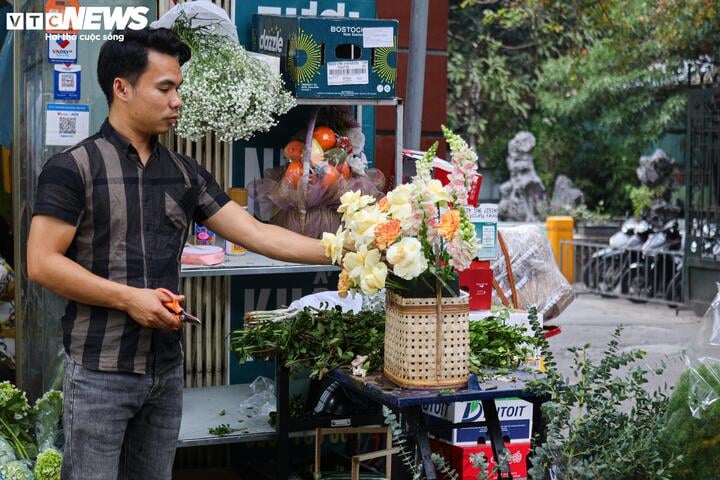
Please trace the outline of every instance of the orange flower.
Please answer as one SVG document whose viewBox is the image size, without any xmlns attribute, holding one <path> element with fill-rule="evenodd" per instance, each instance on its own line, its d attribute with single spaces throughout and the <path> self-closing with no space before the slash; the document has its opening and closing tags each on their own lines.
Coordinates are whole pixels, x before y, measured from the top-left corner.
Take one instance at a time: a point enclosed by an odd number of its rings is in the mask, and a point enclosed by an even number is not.
<svg viewBox="0 0 720 480">
<path fill-rule="evenodd" d="M 438 226 L 439 234 L 444 238 L 449 241 L 453 239 L 455 234 L 459 227 L 460 223 L 460 212 L 454 209 L 451 209 L 442 215 Z"/>
<path fill-rule="evenodd" d="M 349 272 L 344 268 L 339 275 L 338 286 L 338 293 L 339 297 L 344 298 L 347 296 L 350 285 Z"/>
<path fill-rule="evenodd" d="M 400 221 L 396 219 L 379 225 L 375 229 L 375 242 L 379 250 L 383 251 L 393 242 L 397 239 L 401 232 Z"/>
<path fill-rule="evenodd" d="M 380 211 L 384 213 L 388 211 L 390 207 L 389 201 L 388 201 L 387 197 L 383 197 L 378 203 L 378 208 L 379 206 Z"/>
</svg>

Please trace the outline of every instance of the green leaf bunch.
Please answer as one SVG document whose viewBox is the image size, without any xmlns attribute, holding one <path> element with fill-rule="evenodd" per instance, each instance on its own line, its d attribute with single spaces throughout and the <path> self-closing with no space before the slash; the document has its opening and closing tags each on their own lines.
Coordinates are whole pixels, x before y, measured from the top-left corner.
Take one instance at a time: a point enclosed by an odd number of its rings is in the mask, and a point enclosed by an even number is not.
<svg viewBox="0 0 720 480">
<path fill-rule="evenodd" d="M 532 320 L 546 363 L 546 377 L 532 382 L 531 388 L 548 398 L 541 411 L 547 423 L 546 436 L 534 444 L 531 456 L 532 468 L 528 471 L 532 479 L 543 479 L 550 470 L 557 480 L 588 480 L 602 478 L 621 480 L 671 480 L 670 472 L 679 459 L 674 455 L 666 455 L 664 448 L 665 434 L 663 427 L 669 400 L 664 387 L 648 393 L 645 387 L 651 372 L 637 363 L 645 357 L 645 353 L 638 350 L 626 351 L 620 347 L 622 327 L 616 328 L 599 361 L 592 360 L 588 355 L 589 344 L 568 349 L 573 354 L 572 377 L 565 380 L 558 371 L 547 342 L 541 335 L 538 321 Z M 653 373 L 660 374 L 664 370 L 661 366 Z"/>
<path fill-rule="evenodd" d="M 311 368 L 310 377 L 321 379 L 329 370 L 348 365 L 358 355 L 368 355 L 367 365 L 363 367 L 370 370 L 379 368 L 382 364 L 384 351 L 384 332 L 385 316 L 384 312 L 362 311 L 358 313 L 343 313 L 340 307 L 321 309 L 307 307 L 283 321 L 278 322 L 265 318 L 256 327 L 239 329 L 231 332 L 231 348 L 242 363 L 249 357 L 260 358 L 268 358 L 275 356 L 287 367 L 301 366 Z"/>
<path fill-rule="evenodd" d="M 422 464 L 417 463 L 414 449 L 409 444 L 404 432 L 400 421 L 394 412 L 384 405 L 383 410 L 384 422 L 388 427 L 392 435 L 393 445 L 399 449 L 398 456 L 403 464 L 411 475 L 413 480 L 419 480 L 422 475 Z"/>
<path fill-rule="evenodd" d="M 506 308 L 482 320 L 469 322 L 470 366 L 471 373 L 481 373 L 482 369 L 489 368 L 517 369 L 533 353 L 536 343 L 535 337 L 526 334 L 525 326 L 506 324 L 510 312 Z"/>
<path fill-rule="evenodd" d="M 667 421 L 664 429 L 666 441 L 666 455 L 678 455 L 682 457 L 680 461 L 675 464 L 671 471 L 673 480 L 687 480 L 703 478 L 715 478 L 720 470 L 720 401 L 716 401 L 709 405 L 707 409 L 701 412 L 700 418 L 693 417 L 688 403 L 692 383 L 689 369 L 680 376 L 670 400 L 667 413 Z M 720 392 L 720 364 L 716 363 L 711 366 L 706 365 L 697 369 L 697 373 L 715 392 Z"/>
<path fill-rule="evenodd" d="M 20 390 L 8 381 L 0 382 L 0 433 L 14 448 L 17 458 L 21 460 L 34 459 L 37 453 L 37 449 L 35 445 L 35 428 L 33 413 L 26 396 L 25 392 Z"/>
<path fill-rule="evenodd" d="M 35 480 L 60 480 L 61 476 L 62 461 L 63 459 L 62 455 L 56 448 L 48 448 L 39 455 L 36 462 L 34 470 Z"/>
</svg>

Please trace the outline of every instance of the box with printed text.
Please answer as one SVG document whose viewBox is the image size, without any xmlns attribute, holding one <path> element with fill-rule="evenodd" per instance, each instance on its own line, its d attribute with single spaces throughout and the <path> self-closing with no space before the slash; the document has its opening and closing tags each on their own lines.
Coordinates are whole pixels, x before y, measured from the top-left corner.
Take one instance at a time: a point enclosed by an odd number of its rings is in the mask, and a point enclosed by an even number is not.
<svg viewBox="0 0 720 480">
<path fill-rule="evenodd" d="M 532 430 L 533 404 L 529 402 L 513 398 L 496 400 L 496 406 L 500 422 L 501 432 L 506 441 L 515 442 L 527 442 L 531 438 Z M 423 405 L 423 410 L 425 414 L 441 418 L 453 423 L 485 422 L 485 417 L 481 401 L 471 401 L 442 404 Z M 486 426 L 458 428 L 447 431 L 438 432 L 435 437 L 454 445 L 470 445 L 489 440 Z"/>
<path fill-rule="evenodd" d="M 475 480 L 479 478 L 480 471 L 474 467 L 470 459 L 471 454 L 483 453 L 488 463 L 488 469 L 487 474 L 493 479 L 492 472 L 496 465 L 490 444 L 477 445 L 453 445 L 437 440 L 431 440 L 431 451 L 441 454 L 456 472 L 458 480 Z M 509 454 L 508 464 L 513 480 L 522 480 L 527 478 L 527 460 L 532 446 L 529 442 L 505 444 Z"/>
<path fill-rule="evenodd" d="M 255 14 L 253 19 L 252 50 L 263 54 L 280 57 L 280 70 L 286 85 L 298 98 L 394 98 L 397 75 L 397 48 L 398 20 L 327 17 L 301 17 Z"/>
</svg>

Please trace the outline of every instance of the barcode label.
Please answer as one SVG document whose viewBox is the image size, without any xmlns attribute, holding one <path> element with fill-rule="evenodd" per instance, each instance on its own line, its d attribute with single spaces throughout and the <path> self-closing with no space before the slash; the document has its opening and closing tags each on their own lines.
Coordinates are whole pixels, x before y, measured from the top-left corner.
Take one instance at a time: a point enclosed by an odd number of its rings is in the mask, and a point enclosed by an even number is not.
<svg viewBox="0 0 720 480">
<path fill-rule="evenodd" d="M 75 135 L 77 126 L 77 118 L 71 117 L 59 117 L 59 133 L 68 135 Z"/>
<path fill-rule="evenodd" d="M 59 85 L 58 90 L 62 92 L 73 92 L 77 89 L 76 85 L 76 81 L 77 75 L 73 73 L 59 73 Z"/>
<path fill-rule="evenodd" d="M 328 85 L 364 85 L 369 84 L 368 61 L 346 61 L 344 62 L 329 62 L 327 66 L 327 81 Z"/>
</svg>

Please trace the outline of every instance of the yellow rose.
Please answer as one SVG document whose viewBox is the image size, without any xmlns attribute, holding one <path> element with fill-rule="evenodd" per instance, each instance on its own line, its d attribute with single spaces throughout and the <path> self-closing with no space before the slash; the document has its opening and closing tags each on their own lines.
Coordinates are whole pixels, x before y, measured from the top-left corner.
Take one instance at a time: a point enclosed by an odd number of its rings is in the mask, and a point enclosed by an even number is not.
<svg viewBox="0 0 720 480">
<path fill-rule="evenodd" d="M 411 184 L 403 184 L 398 186 L 394 189 L 388 193 L 386 197 L 388 202 L 392 206 L 397 206 L 410 204 L 412 199 L 413 187 Z"/>
<path fill-rule="evenodd" d="M 393 273 L 403 279 L 410 280 L 419 276 L 428 266 L 427 261 L 423 254 L 420 242 L 415 237 L 405 237 L 399 242 L 392 245 L 387 252 L 387 260 L 393 267 Z"/>
<path fill-rule="evenodd" d="M 375 236 L 375 229 L 377 225 L 385 223 L 386 217 L 380 210 L 378 206 L 372 205 L 364 208 L 356 212 L 348 226 L 354 239 L 356 244 L 368 244 L 374 240 Z"/>
<path fill-rule="evenodd" d="M 435 179 L 429 181 L 426 185 L 425 194 L 425 200 L 434 203 L 448 202 L 451 199 L 447 191 L 440 181 Z"/>
<path fill-rule="evenodd" d="M 333 264 L 338 264 L 342 257 L 343 250 L 346 240 L 346 233 L 340 226 L 335 234 L 324 232 L 321 241 L 321 246 L 323 247 L 325 255 L 329 258 Z"/>
<path fill-rule="evenodd" d="M 351 220 L 357 211 L 371 204 L 375 201 L 375 198 L 369 195 L 362 195 L 360 191 L 349 191 L 342 195 L 340 198 L 341 203 L 337 211 L 343 214 L 342 218 L 346 223 Z"/>
<path fill-rule="evenodd" d="M 364 294 L 368 295 L 372 295 L 385 286 L 385 280 L 387 276 L 387 266 L 383 263 L 380 262 L 373 265 L 366 265 L 366 266 L 360 285 Z"/>
</svg>

